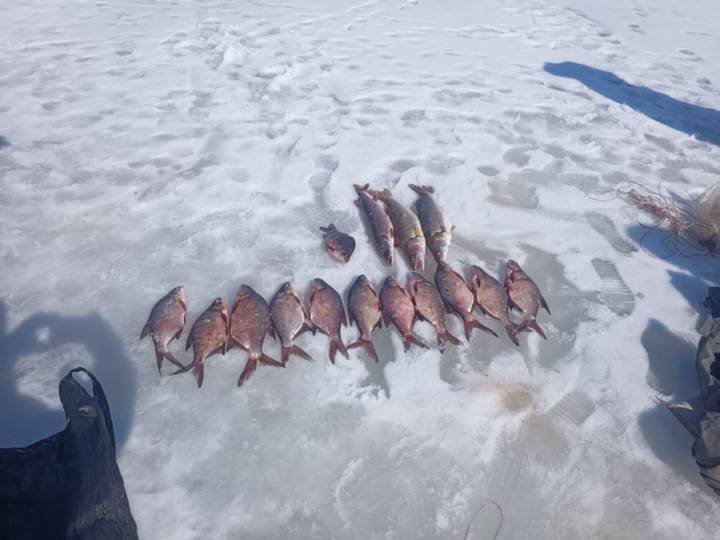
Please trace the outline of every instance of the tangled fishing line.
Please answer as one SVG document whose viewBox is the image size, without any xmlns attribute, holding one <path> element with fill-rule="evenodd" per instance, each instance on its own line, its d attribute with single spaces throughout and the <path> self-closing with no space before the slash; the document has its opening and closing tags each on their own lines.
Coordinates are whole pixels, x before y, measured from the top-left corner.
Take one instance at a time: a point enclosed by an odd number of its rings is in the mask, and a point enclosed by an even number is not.
<svg viewBox="0 0 720 540">
<path fill-rule="evenodd" d="M 675 253 L 690 256 L 713 254 L 718 242 L 718 232 L 720 232 L 720 185 L 712 186 L 699 197 L 686 202 L 663 193 L 659 188 L 653 191 L 639 184 L 631 184 L 629 187 L 618 189 L 617 195 L 635 208 L 649 215 L 657 221 L 654 225 L 645 224 L 637 220 L 639 224 L 650 231 L 667 230 L 670 234 L 668 240 L 672 241 L 672 246 L 666 243 L 671 255 Z"/>
<path fill-rule="evenodd" d="M 498 536 L 501 531 L 504 521 L 504 514 L 501 506 L 497 502 L 493 501 L 488 501 L 481 505 L 477 510 L 468 523 L 462 540 L 467 540 L 469 537 L 471 525 L 483 509 L 489 505 L 492 505 L 496 507 L 500 515 L 500 520 L 497 528 L 491 540 L 496 540 Z"/>
</svg>

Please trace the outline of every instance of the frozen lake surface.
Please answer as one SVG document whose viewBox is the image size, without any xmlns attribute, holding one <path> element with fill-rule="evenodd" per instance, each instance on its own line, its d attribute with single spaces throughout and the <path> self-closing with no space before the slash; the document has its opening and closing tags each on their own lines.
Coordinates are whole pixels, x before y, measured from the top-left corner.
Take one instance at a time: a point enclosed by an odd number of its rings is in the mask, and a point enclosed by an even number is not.
<svg viewBox="0 0 720 540">
<path fill-rule="evenodd" d="M 652 397 L 688 398 L 696 391 L 693 365 L 698 311 L 707 283 L 717 283 L 718 262 L 672 254 L 664 234 L 648 232 L 615 192 L 633 182 L 691 198 L 720 178 L 720 8 L 714 0 L 699 0 L 690 6 L 668 1 L 368 1 L 131 1 L 29 0 L 3 5 L 0 37 L 0 446 L 26 445 L 64 427 L 56 384 L 71 366 L 86 365 L 105 385 L 119 436 L 119 461 L 142 539 L 302 538 L 377 539 L 461 538 L 472 515 L 485 500 L 498 501 L 506 516 L 500 539 L 717 538 L 717 500 L 701 480 L 689 452 L 690 436 Z M 501 332 L 500 340 L 479 332 L 463 347 L 404 353 L 398 334 L 384 329 L 375 335 L 380 365 L 357 349 L 333 366 L 327 360 L 327 338 L 305 334 L 298 341 L 316 361 L 291 360 L 285 370 L 261 367 L 241 390 L 234 386 L 246 358 L 239 350 L 209 359 L 200 391 L 191 376 L 158 377 L 150 341 L 137 341 L 152 304 L 175 285 L 185 285 L 192 321 L 218 295 L 230 303 L 239 285 L 247 282 L 268 299 L 286 279 L 302 292 L 313 277 L 321 277 L 344 294 L 358 273 L 366 273 L 377 286 L 386 275 L 360 219 L 352 183 L 389 187 L 404 204 L 416 200 L 407 184 L 431 184 L 456 227 L 448 261 L 458 270 L 477 263 L 495 274 L 509 257 L 518 260 L 543 289 L 554 316 L 539 316 L 549 341 L 525 333 L 518 349 Z M 331 221 L 358 241 L 352 260 L 342 267 L 323 253 L 319 228 Z M 470 539 L 491 538 L 499 517 L 490 507 L 475 520 Z M 404 281 L 408 267 L 400 256 L 392 272 Z M 417 323 L 417 333 L 434 343 L 429 325 Z M 462 335 L 459 320 L 450 317 L 451 332 Z M 277 358 L 277 344 L 266 341 L 267 353 Z M 355 328 L 343 331 L 346 342 L 356 338 Z"/>
</svg>

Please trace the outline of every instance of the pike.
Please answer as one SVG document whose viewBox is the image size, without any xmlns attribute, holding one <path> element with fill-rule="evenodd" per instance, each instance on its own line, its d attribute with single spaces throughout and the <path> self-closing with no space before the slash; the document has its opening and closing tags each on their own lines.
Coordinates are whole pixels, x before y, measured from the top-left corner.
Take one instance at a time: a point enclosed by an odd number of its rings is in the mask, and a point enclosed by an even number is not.
<svg viewBox="0 0 720 540">
<path fill-rule="evenodd" d="M 395 232 L 395 245 L 401 248 L 405 253 L 410 263 L 412 270 L 421 272 L 424 268 L 425 253 L 426 243 L 417 215 L 393 198 L 391 191 L 386 188 L 380 191 L 369 191 L 374 198 L 383 202 L 386 207 Z"/>
<path fill-rule="evenodd" d="M 427 245 L 437 262 L 445 262 L 451 239 L 453 227 L 450 222 L 445 212 L 438 204 L 432 195 L 434 194 L 434 188 L 430 186 L 426 186 L 409 184 L 410 189 L 417 193 L 419 196 L 415 204 Z"/>
<path fill-rule="evenodd" d="M 369 184 L 362 186 L 355 184 L 354 187 L 358 195 L 355 204 L 364 211 L 372 231 L 374 243 L 385 265 L 392 266 L 393 262 L 393 246 L 395 242 L 395 234 L 393 225 L 382 204 L 374 199 L 370 193 Z"/>
</svg>

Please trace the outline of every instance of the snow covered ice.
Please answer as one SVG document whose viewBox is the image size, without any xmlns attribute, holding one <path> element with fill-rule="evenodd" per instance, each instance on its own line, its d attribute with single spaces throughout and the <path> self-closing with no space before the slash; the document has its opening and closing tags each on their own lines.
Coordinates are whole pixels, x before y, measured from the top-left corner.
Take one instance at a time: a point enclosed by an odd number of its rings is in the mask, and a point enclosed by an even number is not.
<svg viewBox="0 0 720 540">
<path fill-rule="evenodd" d="M 690 436 L 652 397 L 687 398 L 695 393 L 693 364 L 698 307 L 708 283 L 718 281 L 716 261 L 672 255 L 660 233 L 648 234 L 613 191 L 631 181 L 693 197 L 717 180 L 720 169 L 720 40 L 717 2 L 546 0 L 273 1 L 30 0 L 4 3 L 0 20 L 0 292 L 0 446 L 26 445 L 64 427 L 56 383 L 72 365 L 89 366 L 106 388 L 118 434 L 119 462 L 142 539 L 297 538 L 380 539 L 461 538 L 473 512 L 487 499 L 501 503 L 506 517 L 500 538 L 570 539 L 589 538 L 716 539 L 718 500 L 704 484 L 690 455 Z M 407 184 L 430 184 L 456 228 L 448 260 L 458 270 L 477 263 L 494 273 L 507 258 L 516 259 L 538 283 L 554 314 L 538 319 L 550 339 L 524 334 L 518 350 L 489 319 L 501 340 L 476 332 L 469 346 L 403 353 L 399 336 L 384 329 L 375 335 L 379 366 L 361 350 L 331 366 L 325 339 L 304 334 L 298 341 L 317 361 L 291 361 L 286 369 L 260 368 L 241 390 L 234 386 L 246 358 L 239 350 L 208 359 L 202 390 L 190 376 L 158 377 L 151 342 L 137 340 L 152 305 L 175 285 L 185 285 L 191 322 L 219 294 L 229 303 L 239 285 L 246 282 L 268 299 L 285 280 L 302 292 L 313 277 L 321 277 L 345 295 L 355 276 L 365 272 L 377 287 L 386 275 L 354 206 L 353 181 L 388 187 L 407 205 L 417 198 Z M 331 222 L 358 241 L 349 264 L 340 266 L 324 253 L 319 228 Z M 489 507 L 474 522 L 470 538 L 491 538 L 499 516 Z M 397 251 L 396 275 L 404 281 L 407 265 Z M 434 344 L 431 327 L 422 322 L 416 332 Z M 462 335 L 459 320 L 448 316 L 451 333 Z M 267 353 L 277 358 L 277 346 L 267 340 Z M 175 342 L 171 351 L 188 361 Z"/>
</svg>

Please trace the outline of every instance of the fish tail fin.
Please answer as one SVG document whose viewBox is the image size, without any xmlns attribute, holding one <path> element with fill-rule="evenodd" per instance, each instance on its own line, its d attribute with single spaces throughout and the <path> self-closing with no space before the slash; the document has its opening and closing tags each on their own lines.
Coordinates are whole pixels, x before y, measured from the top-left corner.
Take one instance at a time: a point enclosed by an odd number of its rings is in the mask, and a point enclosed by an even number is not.
<svg viewBox="0 0 720 540">
<path fill-rule="evenodd" d="M 515 345 L 518 346 L 520 345 L 517 335 L 520 330 L 520 328 L 516 325 L 511 322 L 504 323 L 504 327 L 508 336 Z"/>
<path fill-rule="evenodd" d="M 335 358 L 338 351 L 347 359 L 350 359 L 346 348 L 339 336 L 334 336 L 336 337 L 331 338 L 329 348 L 329 355 L 331 363 L 335 364 Z"/>
<path fill-rule="evenodd" d="M 551 315 L 551 312 L 546 300 L 545 299 L 541 294 L 540 297 L 540 301 L 541 307 L 542 307 L 546 310 L 549 315 Z"/>
<path fill-rule="evenodd" d="M 379 363 L 379 359 L 373 343 L 370 338 L 363 338 L 361 337 L 355 342 L 349 345 L 346 349 L 351 349 L 360 347 L 364 347 L 368 353 L 375 361 Z"/>
<path fill-rule="evenodd" d="M 353 184 L 353 185 L 355 189 L 358 194 L 364 191 L 368 191 L 369 189 L 369 183 L 367 183 L 363 185 L 357 184 Z"/>
<path fill-rule="evenodd" d="M 250 356 L 247 361 L 239 377 L 237 384 L 238 387 L 242 386 L 245 381 L 248 380 L 255 371 L 257 367 L 258 360 L 256 357 Z"/>
<path fill-rule="evenodd" d="M 465 334 L 468 340 L 470 339 L 470 335 L 473 328 L 479 329 L 495 336 L 496 337 L 500 337 L 493 330 L 484 325 L 478 321 L 474 319 L 464 321 L 465 330 Z"/>
<path fill-rule="evenodd" d="M 334 224 L 330 223 L 328 226 L 324 227 L 319 227 L 320 230 L 324 232 L 332 232 L 336 231 L 336 226 L 335 228 Z"/>
<path fill-rule="evenodd" d="M 204 377 L 204 363 L 201 362 L 196 364 L 194 362 L 192 369 L 192 373 L 196 379 L 198 388 L 200 388 L 202 385 Z"/>
<path fill-rule="evenodd" d="M 544 331 L 540 326 L 534 317 L 528 318 L 519 325 L 518 331 L 533 330 L 540 335 L 543 339 L 547 339 L 546 335 Z"/>
<path fill-rule="evenodd" d="M 179 374 L 184 373 L 190 370 L 195 364 L 194 362 L 190 362 L 190 363 L 181 367 L 170 375 L 175 375 Z"/>
<path fill-rule="evenodd" d="M 161 369 L 164 356 L 164 352 L 160 346 L 156 343 L 155 346 L 156 359 L 157 365 L 158 373 L 161 374 Z"/>
<path fill-rule="evenodd" d="M 296 345 L 292 345 L 288 347 L 282 347 L 281 352 L 281 361 L 284 366 L 289 359 L 290 356 L 293 355 L 303 358 L 309 361 L 313 361 L 312 357 L 306 352 L 302 349 Z"/>
<path fill-rule="evenodd" d="M 428 345 L 426 344 L 418 338 L 411 334 L 403 338 L 404 351 L 408 351 L 411 345 L 414 344 L 422 348 L 429 349 Z"/>
<path fill-rule="evenodd" d="M 140 339 L 141 340 L 145 338 L 148 335 L 149 331 L 149 322 L 145 324 L 141 332 Z"/>
<path fill-rule="evenodd" d="M 461 345 L 464 343 L 463 342 L 452 334 L 447 330 L 442 334 L 443 341 L 443 345 L 446 340 L 455 345 Z M 438 338 L 440 338 L 440 335 L 438 335 Z M 437 340 L 440 341 L 440 339 Z"/>
<path fill-rule="evenodd" d="M 409 186 L 408 187 L 418 194 L 428 193 L 429 194 L 433 194 L 435 189 L 431 186 L 413 184 L 409 184 Z"/>
<path fill-rule="evenodd" d="M 176 359 L 170 352 L 166 350 L 156 346 L 156 354 L 158 373 L 161 374 L 162 360 L 166 359 L 177 367 L 184 370 L 186 366 L 185 366 Z"/>
<path fill-rule="evenodd" d="M 262 353 L 258 356 L 257 361 L 264 366 L 285 367 L 282 363 Z"/>
<path fill-rule="evenodd" d="M 381 190 L 374 190 L 368 189 L 367 191 L 374 199 L 379 200 L 384 200 L 388 199 L 392 197 L 392 193 L 389 188 L 384 188 Z"/>
</svg>

